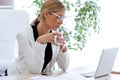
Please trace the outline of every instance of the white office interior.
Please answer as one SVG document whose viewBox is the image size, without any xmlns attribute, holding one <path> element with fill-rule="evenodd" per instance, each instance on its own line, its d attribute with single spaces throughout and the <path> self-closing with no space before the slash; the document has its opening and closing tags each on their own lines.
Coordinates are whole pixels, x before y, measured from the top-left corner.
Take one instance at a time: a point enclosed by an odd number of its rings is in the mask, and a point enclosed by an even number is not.
<svg viewBox="0 0 120 80">
<path fill-rule="evenodd" d="M 100 32 L 99 34 L 96 33 L 90 36 L 83 51 L 79 51 L 69 50 L 70 54 L 70 68 L 76 67 L 79 66 L 86 66 L 97 65 L 100 56 L 102 51 L 102 49 L 112 47 L 120 47 L 120 39 L 119 35 L 120 33 L 119 29 L 120 25 L 119 23 L 120 15 L 119 6 L 120 8 L 119 1 L 117 0 L 101 0 L 103 1 L 99 1 L 99 3 L 101 7 L 101 12 L 99 13 L 101 22 L 100 27 L 101 27 Z M 34 12 L 35 12 L 34 6 L 30 8 L 30 7 L 32 3 L 32 0 L 0 0 L 0 66 L 1 64 L 0 68 L 4 66 L 4 64 L 8 63 L 14 60 L 17 55 L 17 44 L 15 36 L 16 33 L 21 31 L 24 30 L 25 26 L 29 24 L 35 16 Z M 114 68 L 112 69 L 119 70 L 120 72 L 120 53 L 118 50 L 118 52 L 114 66 Z M 10 14 L 5 11 L 11 11 L 11 16 L 5 16 L 8 14 Z M 15 12 L 17 13 L 14 13 L 14 10 L 20 10 Z M 5 19 L 8 22 L 4 22 Z M 17 23 L 17 22 L 21 22 L 22 23 Z M 8 26 L 11 25 L 13 26 Z M 5 12 L 5 14 L 3 13 Z M 2 13 L 4 14 L 1 14 Z M 18 19 L 20 20 L 17 20 Z M 16 24 L 13 24 L 14 23 Z"/>
</svg>

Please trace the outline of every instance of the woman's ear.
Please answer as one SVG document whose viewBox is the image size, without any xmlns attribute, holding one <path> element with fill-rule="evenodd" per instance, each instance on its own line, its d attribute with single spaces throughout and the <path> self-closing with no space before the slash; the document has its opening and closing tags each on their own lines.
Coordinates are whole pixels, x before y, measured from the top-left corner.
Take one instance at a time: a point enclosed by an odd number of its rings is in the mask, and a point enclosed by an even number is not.
<svg viewBox="0 0 120 80">
<path fill-rule="evenodd" d="M 47 11 L 44 12 L 44 17 L 47 18 L 45 17 L 49 16 L 49 12 Z"/>
</svg>

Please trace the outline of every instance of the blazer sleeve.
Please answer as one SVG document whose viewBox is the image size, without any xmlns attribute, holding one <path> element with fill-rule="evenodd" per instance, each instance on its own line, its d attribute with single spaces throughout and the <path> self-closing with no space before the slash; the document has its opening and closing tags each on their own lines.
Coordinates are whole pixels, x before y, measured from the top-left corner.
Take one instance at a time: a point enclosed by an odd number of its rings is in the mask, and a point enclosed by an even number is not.
<svg viewBox="0 0 120 80">
<path fill-rule="evenodd" d="M 17 34 L 18 47 L 19 51 L 18 49 L 19 53 L 18 57 L 19 55 L 19 60 L 24 61 L 25 61 L 25 64 L 27 64 L 29 69 L 32 73 L 35 73 L 40 74 L 44 63 L 44 54 L 46 46 L 46 44 L 41 44 L 37 42 L 33 42 L 34 46 L 30 46 L 32 45 L 30 41 L 30 39 L 26 38 L 28 37 L 24 35 L 26 34 L 18 33 L 20 34 Z M 22 60 L 23 59 L 25 60 Z"/>
<path fill-rule="evenodd" d="M 69 65 L 69 56 L 67 52 L 64 52 L 64 54 L 61 50 L 60 53 L 59 52 L 57 61 L 59 68 L 60 68 L 64 71 L 66 71 Z"/>
</svg>

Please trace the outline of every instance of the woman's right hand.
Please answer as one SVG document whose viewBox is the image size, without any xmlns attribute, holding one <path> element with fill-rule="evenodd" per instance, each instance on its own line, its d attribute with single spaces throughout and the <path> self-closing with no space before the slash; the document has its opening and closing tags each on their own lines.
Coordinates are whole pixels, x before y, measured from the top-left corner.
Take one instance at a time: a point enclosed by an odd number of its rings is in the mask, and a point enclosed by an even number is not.
<svg viewBox="0 0 120 80">
<path fill-rule="evenodd" d="M 37 38 L 37 42 L 41 43 L 42 44 L 47 44 L 45 43 L 49 42 L 53 44 L 58 45 L 54 42 L 55 36 L 56 35 L 61 35 L 61 33 L 55 31 L 55 32 L 48 33 L 40 36 Z M 59 41 L 64 44 L 65 42 L 63 38 L 58 38 Z"/>
</svg>

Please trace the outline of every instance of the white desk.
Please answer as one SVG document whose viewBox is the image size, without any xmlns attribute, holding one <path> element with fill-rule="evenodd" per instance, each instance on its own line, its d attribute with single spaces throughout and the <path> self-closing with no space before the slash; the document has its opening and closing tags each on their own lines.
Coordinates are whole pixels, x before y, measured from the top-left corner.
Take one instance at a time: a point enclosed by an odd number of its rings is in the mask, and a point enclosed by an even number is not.
<svg viewBox="0 0 120 80">
<path fill-rule="evenodd" d="M 111 75 L 109 78 L 108 76 L 106 77 L 96 79 L 92 78 L 86 78 L 81 75 L 80 74 L 84 72 L 88 71 L 88 68 L 79 67 L 77 68 L 71 69 L 66 72 L 58 71 L 54 72 L 54 75 L 48 76 L 37 75 L 33 74 L 25 75 L 16 75 L 4 77 L 1 77 L 0 80 L 120 80 L 120 75 L 111 74 Z M 106 79 L 107 78 L 109 79 Z"/>
</svg>

